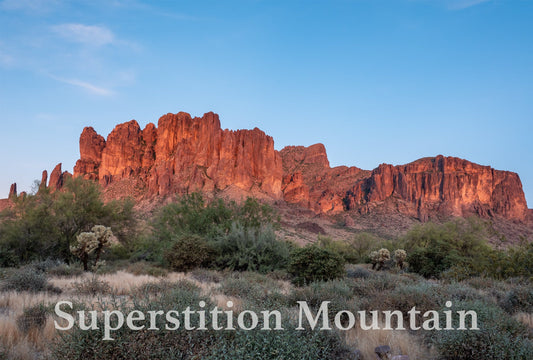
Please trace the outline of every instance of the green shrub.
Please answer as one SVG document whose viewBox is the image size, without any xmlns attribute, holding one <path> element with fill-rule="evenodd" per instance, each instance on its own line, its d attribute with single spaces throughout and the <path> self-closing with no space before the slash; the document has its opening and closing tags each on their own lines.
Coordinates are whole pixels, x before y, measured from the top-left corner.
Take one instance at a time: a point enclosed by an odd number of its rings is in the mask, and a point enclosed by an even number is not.
<svg viewBox="0 0 533 360">
<path fill-rule="evenodd" d="M 373 274 L 369 270 L 363 267 L 359 266 L 352 266 L 347 269 L 347 274 L 345 275 L 349 278 L 358 279 L 365 279 L 371 276 Z"/>
<path fill-rule="evenodd" d="M 533 287 L 526 287 L 518 286 L 508 292 L 505 298 L 502 303 L 503 309 L 512 314 L 519 312 L 524 312 L 529 313 L 533 312 Z"/>
<path fill-rule="evenodd" d="M 80 294 L 87 295 L 96 296 L 100 294 L 108 294 L 112 293 L 112 288 L 107 282 L 100 280 L 95 274 L 87 279 L 74 283 L 73 286 L 77 293 Z"/>
<path fill-rule="evenodd" d="M 428 223 L 413 228 L 406 234 L 402 240 L 405 248 L 409 254 L 407 258 L 410 270 L 429 278 L 439 278 L 443 272 L 455 266 L 463 266 L 475 273 L 479 273 L 485 270 L 490 263 L 487 258 L 493 253 L 492 249 L 488 246 L 486 240 L 487 236 L 485 226 L 482 222 L 473 219 L 451 221 L 443 224 Z"/>
<path fill-rule="evenodd" d="M 219 342 L 204 359 L 210 360 L 231 359 L 254 360 L 258 359 L 275 360 L 279 359 L 294 360 L 336 359 L 341 360 L 353 358 L 350 349 L 345 346 L 337 333 L 330 331 L 298 331 L 292 330 L 270 331 L 253 330 L 249 331 L 238 330 L 235 334 L 222 334 Z M 293 328 L 297 326 L 292 324 Z"/>
<path fill-rule="evenodd" d="M 329 237 L 319 235 L 318 238 L 317 245 L 323 248 L 339 254 L 341 255 L 346 263 L 355 264 L 360 262 L 361 258 L 359 253 L 356 248 L 351 241 L 333 240 Z"/>
<path fill-rule="evenodd" d="M 185 196 L 162 208 L 155 218 L 153 224 L 157 239 L 164 241 L 170 241 L 175 235 L 188 234 L 194 234 L 210 238 L 228 233 L 236 222 L 245 229 L 256 228 L 275 223 L 276 218 L 274 211 L 269 205 L 260 203 L 252 198 L 247 198 L 243 204 L 239 205 L 235 202 L 226 202 L 219 198 L 208 203 L 199 192 Z"/>
<path fill-rule="evenodd" d="M 102 224 L 110 227 L 115 235 L 122 241 L 126 241 L 134 230 L 133 202 L 127 200 L 103 202 L 98 184 L 80 177 L 65 179 L 62 191 L 50 192 L 43 188 L 38 194 L 15 198 L 13 210 L 0 214 L 0 263 L 7 265 L 25 264 L 34 261 L 48 258 L 61 260 L 67 262 L 73 259 L 69 246 L 75 242 L 77 235 L 81 232 L 88 231 L 96 224 Z"/>
<path fill-rule="evenodd" d="M 363 298 L 376 294 L 386 293 L 392 291 L 400 286 L 404 286 L 413 282 L 413 280 L 407 277 L 393 274 L 386 272 L 371 272 L 369 277 L 354 279 L 349 279 L 352 280 L 346 283 L 350 286 L 353 295 Z"/>
<path fill-rule="evenodd" d="M 275 280 L 279 280 L 288 281 L 292 280 L 292 276 L 290 275 L 286 269 L 276 269 L 272 271 L 267 273 L 266 275 L 271 278 Z"/>
<path fill-rule="evenodd" d="M 35 269 L 35 271 L 44 273 L 48 273 L 50 269 L 51 269 L 64 264 L 64 263 L 59 260 L 50 259 L 46 259 L 46 260 L 39 261 L 35 261 L 29 264 L 28 267 Z"/>
<path fill-rule="evenodd" d="M 330 250 L 321 248 L 316 245 L 309 245 L 305 247 L 295 249 L 291 254 L 288 269 L 289 272 L 295 276 L 294 281 L 298 284 L 304 284 L 316 281 L 324 281 L 339 278 L 345 275 L 344 264 L 344 259 L 338 254 Z"/>
<path fill-rule="evenodd" d="M 441 290 L 447 300 L 456 301 L 483 301 L 492 305 L 493 301 L 489 295 L 485 295 L 479 291 L 463 283 L 452 283 L 447 285 L 441 284 Z"/>
<path fill-rule="evenodd" d="M 148 275 L 158 277 L 164 276 L 168 274 L 168 270 L 158 266 L 146 261 L 137 261 L 139 262 L 132 263 L 127 266 L 125 270 L 130 273 L 136 275 Z"/>
<path fill-rule="evenodd" d="M 332 320 L 339 311 L 348 310 L 355 312 L 358 307 L 358 303 L 354 297 L 355 297 L 350 287 L 347 282 L 341 279 L 340 279 L 321 282 L 314 282 L 306 286 L 294 288 L 289 295 L 289 304 L 296 307 L 298 301 L 306 301 L 310 308 L 317 312 L 324 301 L 331 301 L 328 305 L 328 315 Z"/>
<path fill-rule="evenodd" d="M 32 329 L 42 330 L 45 326 L 49 310 L 44 304 L 40 304 L 30 307 L 24 309 L 22 314 L 18 316 L 16 321 L 17 325 L 20 331 L 24 333 L 28 333 Z"/>
<path fill-rule="evenodd" d="M 258 299 L 266 295 L 270 289 L 268 286 L 264 286 L 258 283 L 251 282 L 246 279 L 242 278 L 228 278 L 223 281 L 219 289 L 225 295 L 243 298 L 254 299 Z"/>
<path fill-rule="evenodd" d="M 388 241 L 373 234 L 366 232 L 356 233 L 351 239 L 347 240 L 351 247 L 353 252 L 357 257 L 352 263 L 369 263 L 370 260 L 368 256 L 372 250 L 377 250 L 384 247 L 388 247 L 387 245 Z"/>
<path fill-rule="evenodd" d="M 197 281 L 205 283 L 206 282 L 219 283 L 223 280 L 223 275 L 219 272 L 212 270 L 206 269 L 202 269 L 198 268 L 200 269 L 195 269 L 190 272 L 191 277 Z"/>
<path fill-rule="evenodd" d="M 228 234 L 220 237 L 213 243 L 216 254 L 215 264 L 219 268 L 240 271 L 256 271 L 264 273 L 278 269 L 286 268 L 289 257 L 289 245 L 285 242 L 278 241 L 272 227 L 253 229 L 248 229 L 241 226 L 234 225 Z"/>
<path fill-rule="evenodd" d="M 442 360 L 464 360 L 479 359 L 481 353 L 483 359 L 520 360 L 533 358 L 533 344 L 528 339 L 522 338 L 516 338 L 500 332 L 494 329 L 483 329 L 478 331 L 465 331 L 461 332 L 453 331 L 443 331 L 443 335 L 439 340 L 438 347 Z"/>
<path fill-rule="evenodd" d="M 102 255 L 102 259 L 109 261 L 123 260 L 127 260 L 131 258 L 131 248 L 124 246 L 121 244 L 112 244 L 109 248 L 107 252 Z M 131 246 L 131 244 L 128 245 Z"/>
<path fill-rule="evenodd" d="M 19 269 L 13 272 L 6 278 L 2 288 L 3 290 L 22 291 L 37 292 L 44 291 L 52 289 L 48 284 L 47 278 L 45 274 L 40 272 L 36 272 L 35 270 L 30 267 Z"/>
<path fill-rule="evenodd" d="M 143 238 L 139 238 L 134 245 L 132 259 L 154 261 L 164 264 L 164 255 L 173 244 L 178 237 L 185 235 L 198 235 L 208 240 L 219 239 L 227 235 L 236 227 L 247 230 L 252 229 L 256 230 L 270 225 L 275 226 L 277 217 L 272 208 L 266 204 L 260 204 L 257 200 L 250 198 L 240 205 L 233 201 L 226 202 L 220 198 L 209 202 L 204 200 L 202 194 L 194 193 L 180 198 L 175 202 L 162 207 L 156 214 L 151 223 L 154 235 Z"/>
<path fill-rule="evenodd" d="M 420 283 L 403 284 L 389 291 L 380 291 L 372 290 L 364 296 L 361 296 L 360 307 L 364 310 L 370 311 L 375 310 L 387 311 L 390 310 L 400 310 L 405 316 L 405 321 L 408 321 L 408 311 L 414 307 L 422 313 L 422 314 L 429 310 L 439 309 L 445 298 L 440 290 L 439 286 L 425 282 L 418 282 Z"/>
<path fill-rule="evenodd" d="M 171 360 L 186 359 L 203 359 L 211 352 L 210 348 L 220 339 L 220 332 L 211 330 L 203 331 L 188 331 L 183 329 L 183 325 L 176 331 L 165 330 L 165 317 L 158 316 L 156 324 L 160 331 L 138 331 L 130 330 L 126 325 L 111 334 L 115 341 L 101 341 L 104 336 L 102 317 L 98 318 L 98 330 L 85 331 L 75 327 L 70 331 L 61 333 L 51 350 L 51 358 L 57 360 L 84 359 L 88 358 L 105 360 L 120 359 L 167 359 Z M 207 310 L 213 308 L 213 304 L 206 298 L 200 296 L 198 290 L 193 290 L 177 287 L 166 292 L 148 302 L 141 300 L 134 300 L 133 304 L 117 302 L 110 304 L 112 308 L 127 313 L 134 309 L 145 313 L 152 310 L 161 310 L 165 311 L 174 310 L 182 310 L 189 307 L 194 311 L 200 310 L 198 304 L 200 300 L 205 301 Z M 198 317 L 192 316 L 191 321 L 192 326 L 198 327 Z M 97 307 L 109 308 L 109 304 L 101 303 Z M 207 326 L 209 330 L 210 318 L 207 316 Z"/>
<path fill-rule="evenodd" d="M 481 302 L 458 302 L 450 309 L 454 312 L 458 310 L 473 310 L 477 313 L 479 330 L 458 330 L 436 331 L 429 335 L 439 351 L 443 360 L 468 360 L 481 358 L 486 359 L 507 359 L 516 360 L 533 358 L 533 345 L 527 338 L 527 328 L 512 318 L 497 307 Z M 458 326 L 456 317 L 454 317 L 454 327 Z M 440 323 L 445 323 L 443 318 Z"/>
<path fill-rule="evenodd" d="M 145 297 L 150 295 L 159 294 L 165 293 L 171 289 L 176 285 L 171 282 L 166 280 L 159 280 L 161 281 L 151 282 L 145 283 L 139 286 L 132 290 L 132 293 L 138 296 Z"/>
<path fill-rule="evenodd" d="M 64 263 L 57 266 L 49 268 L 47 272 L 50 276 L 65 277 L 72 277 L 81 276 L 84 272 L 82 268 L 73 264 L 72 265 L 64 264 Z"/>
<path fill-rule="evenodd" d="M 214 251 L 212 247 L 204 238 L 196 235 L 183 235 L 177 238 L 171 248 L 165 253 L 165 258 L 170 268 L 176 271 L 186 271 L 206 265 L 212 261 Z"/>
</svg>

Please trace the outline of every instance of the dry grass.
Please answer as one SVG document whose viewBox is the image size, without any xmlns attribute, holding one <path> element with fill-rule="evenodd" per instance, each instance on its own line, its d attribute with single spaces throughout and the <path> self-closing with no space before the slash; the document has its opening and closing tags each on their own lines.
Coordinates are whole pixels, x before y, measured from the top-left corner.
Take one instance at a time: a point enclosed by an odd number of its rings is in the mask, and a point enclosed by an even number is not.
<svg viewBox="0 0 533 360">
<path fill-rule="evenodd" d="M 98 280 L 106 283 L 111 287 L 113 294 L 121 296 L 131 295 L 133 291 L 143 285 L 150 283 L 155 283 L 163 281 L 174 283 L 184 280 L 192 282 L 207 294 L 217 284 L 211 283 L 201 282 L 192 278 L 187 274 L 183 273 L 171 272 L 164 276 L 137 275 L 124 271 L 119 271 L 111 274 L 98 275 Z M 83 276 L 67 278 L 61 277 L 54 277 L 49 280 L 51 284 L 64 290 L 71 293 L 75 292 L 76 284 L 86 281 L 95 275 L 86 272 Z"/>
<path fill-rule="evenodd" d="M 56 337 L 56 330 L 52 319 L 48 318 L 46 323 L 43 329 L 32 329 L 27 333 L 23 333 L 18 327 L 16 323 L 16 317 L 12 316 L 8 317 L 0 316 L 0 349 L 5 349 L 5 355 L 7 359 L 28 360 L 38 359 L 40 355 L 46 355 L 49 343 Z"/>
<path fill-rule="evenodd" d="M 346 332 L 345 337 L 347 345 L 357 348 L 361 353 L 364 359 L 376 359 L 374 349 L 379 346 L 386 345 L 390 346 L 393 355 L 409 355 L 410 359 L 431 359 L 435 358 L 434 354 L 422 344 L 419 339 L 405 330 L 363 330 L 358 326 Z M 383 324 L 379 325 L 382 329 Z"/>
<path fill-rule="evenodd" d="M 17 318 L 23 313 L 24 309 L 40 304 L 47 306 L 52 306 L 65 299 L 78 301 L 96 309 L 103 300 L 110 306 L 111 295 L 98 294 L 94 296 L 79 293 L 76 285 L 86 282 L 95 275 L 86 273 L 81 276 L 71 277 L 51 277 L 48 282 L 64 291 L 60 294 L 45 292 L 36 293 L 9 291 L 0 293 L 0 359 L 4 356 L 10 360 L 31 360 L 41 358 L 46 355 L 47 347 L 57 334 L 52 317 L 49 316 L 43 329 L 32 329 L 25 334 L 17 327 Z M 204 295 L 212 296 L 213 300 L 224 309 L 228 300 L 232 300 L 235 305 L 234 309 L 242 306 L 241 301 L 235 298 L 223 298 L 218 295 L 212 295 L 214 289 L 221 285 L 210 282 L 201 282 L 184 273 L 169 273 L 165 276 L 137 275 L 122 271 L 110 274 L 98 275 L 97 279 L 108 284 L 111 288 L 112 294 L 129 298 L 138 294 L 135 290 L 144 285 L 151 283 L 165 282 L 173 286 L 183 280 L 191 282 L 200 288 Z"/>
<path fill-rule="evenodd" d="M 65 295 L 45 292 L 36 293 L 9 291 L 0 293 L 0 309 L 2 309 L 17 316 L 26 308 L 40 304 L 48 305 L 65 299 Z"/>
<path fill-rule="evenodd" d="M 531 330 L 533 330 L 533 313 L 527 313 L 521 312 L 514 315 L 514 317 L 515 319 L 524 324 Z"/>
<path fill-rule="evenodd" d="M 238 313 L 243 310 L 242 305 L 242 300 L 239 298 L 231 296 L 229 296 L 221 294 L 213 294 L 210 298 L 219 308 L 225 311 L 229 310 L 233 310 L 234 312 Z M 231 308 L 228 307 L 227 304 L 230 301 L 234 302 L 233 303 L 233 307 Z"/>
</svg>

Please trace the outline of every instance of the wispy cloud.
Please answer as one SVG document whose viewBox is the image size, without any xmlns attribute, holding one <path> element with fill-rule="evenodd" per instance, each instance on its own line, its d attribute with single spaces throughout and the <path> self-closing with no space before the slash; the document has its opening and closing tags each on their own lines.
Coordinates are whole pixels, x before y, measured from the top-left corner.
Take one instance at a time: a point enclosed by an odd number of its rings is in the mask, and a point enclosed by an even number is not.
<svg viewBox="0 0 533 360">
<path fill-rule="evenodd" d="M 71 79 L 59 77 L 51 75 L 50 77 L 55 80 L 60 82 L 79 87 L 93 94 L 101 96 L 111 96 L 115 94 L 113 90 L 103 87 L 92 84 L 88 82 L 82 81 L 78 79 Z"/>
<path fill-rule="evenodd" d="M 113 43 L 115 39 L 113 32 L 104 26 L 79 24 L 75 23 L 71 23 L 67 24 L 64 24 L 52 26 L 52 31 L 61 37 L 72 42 L 95 46 L 100 46 Z"/>
<path fill-rule="evenodd" d="M 450 0 L 447 5 L 450 10 L 459 10 L 464 9 L 478 5 L 492 0 Z"/>
</svg>

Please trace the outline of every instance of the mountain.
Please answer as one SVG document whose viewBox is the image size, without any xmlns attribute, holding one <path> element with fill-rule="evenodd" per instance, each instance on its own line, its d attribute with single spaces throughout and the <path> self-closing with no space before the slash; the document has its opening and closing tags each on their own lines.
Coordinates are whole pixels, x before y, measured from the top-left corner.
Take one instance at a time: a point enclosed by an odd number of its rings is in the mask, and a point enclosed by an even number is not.
<svg viewBox="0 0 533 360">
<path fill-rule="evenodd" d="M 67 176 L 79 176 L 100 182 L 108 199 L 131 195 L 138 199 L 164 198 L 174 194 L 184 194 L 198 191 L 210 196 L 237 198 L 252 196 L 290 204 L 311 210 L 315 214 L 367 214 L 375 212 L 397 213 L 424 221 L 436 217 L 478 215 L 485 218 L 494 218 L 525 224 L 533 216 L 527 205 L 519 176 L 512 172 L 498 170 L 453 157 L 436 156 L 420 159 L 405 165 L 382 164 L 372 171 L 347 166 L 331 167 L 323 144 L 308 146 L 288 146 L 279 151 L 274 150 L 274 140 L 259 129 L 233 131 L 221 128 L 219 116 L 211 112 L 195 118 L 184 112 L 167 114 L 159 119 L 157 127 L 150 122 L 143 130 L 135 120 L 117 125 L 106 139 L 89 126 L 85 128 L 80 137 L 80 158 L 75 165 L 73 175 L 62 171 L 60 163 L 52 172 L 47 186 L 58 190 Z M 17 196 L 15 183 L 10 196 Z M 47 174 L 45 170 L 42 183 L 47 184 Z"/>
</svg>

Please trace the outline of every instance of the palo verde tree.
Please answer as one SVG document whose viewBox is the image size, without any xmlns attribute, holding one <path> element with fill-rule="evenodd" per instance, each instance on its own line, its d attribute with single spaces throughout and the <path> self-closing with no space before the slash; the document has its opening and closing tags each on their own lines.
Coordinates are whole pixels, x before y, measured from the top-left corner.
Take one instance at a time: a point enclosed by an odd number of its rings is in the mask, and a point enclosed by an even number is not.
<svg viewBox="0 0 533 360">
<path fill-rule="evenodd" d="M 100 224 L 111 228 L 113 232 L 122 243 L 134 227 L 133 204 L 131 200 L 114 201 L 106 203 L 102 200 L 99 185 L 95 182 L 78 178 L 67 178 L 61 190 L 51 192 L 43 187 L 35 195 L 20 196 L 16 199 L 13 209 L 0 215 L 0 265 L 11 266 L 39 259 L 52 258 L 70 262 L 73 256 L 70 250 L 70 245 L 75 243 L 77 234 L 91 230 L 95 225 Z"/>
</svg>

